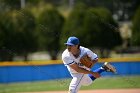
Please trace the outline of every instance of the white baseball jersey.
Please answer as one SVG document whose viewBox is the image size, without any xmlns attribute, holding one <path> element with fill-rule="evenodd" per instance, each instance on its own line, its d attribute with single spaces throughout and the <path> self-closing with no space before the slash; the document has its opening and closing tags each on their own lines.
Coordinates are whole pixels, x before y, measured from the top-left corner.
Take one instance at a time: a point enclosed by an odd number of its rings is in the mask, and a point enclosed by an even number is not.
<svg viewBox="0 0 140 93">
<path fill-rule="evenodd" d="M 90 70 L 90 69 L 84 66 L 80 63 L 80 59 L 83 55 L 87 54 L 92 60 L 98 59 L 98 56 L 89 49 L 84 47 L 80 46 L 80 54 L 76 59 L 73 55 L 73 54 L 68 51 L 68 49 L 65 50 L 62 54 L 62 59 L 65 66 L 67 66 L 68 70 L 70 73 L 70 74 L 77 73 L 79 72 L 77 72 L 73 69 L 70 67 L 70 65 L 75 63 L 79 65 L 79 66 L 88 70 Z"/>
<path fill-rule="evenodd" d="M 69 93 L 77 93 L 81 86 L 82 85 L 90 85 L 92 83 L 92 79 L 86 74 L 76 72 L 75 70 L 70 67 L 70 65 L 71 65 L 75 63 L 79 65 L 79 67 L 81 67 L 85 69 L 90 70 L 90 68 L 88 68 L 82 65 L 80 61 L 80 59 L 83 55 L 87 54 L 92 60 L 94 60 L 98 59 L 98 56 L 90 50 L 87 48 L 80 46 L 80 53 L 78 57 L 76 59 L 73 55 L 73 54 L 68 51 L 68 49 L 65 50 L 62 54 L 62 58 L 63 62 L 65 65 L 66 67 L 67 65 L 68 70 L 73 78 L 69 86 Z"/>
</svg>

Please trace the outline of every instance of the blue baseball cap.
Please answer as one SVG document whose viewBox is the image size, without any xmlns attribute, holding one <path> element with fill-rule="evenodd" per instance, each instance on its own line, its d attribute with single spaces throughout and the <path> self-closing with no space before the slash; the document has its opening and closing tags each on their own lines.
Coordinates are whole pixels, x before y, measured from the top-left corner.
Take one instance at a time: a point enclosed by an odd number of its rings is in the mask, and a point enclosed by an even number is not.
<svg viewBox="0 0 140 93">
<path fill-rule="evenodd" d="M 79 43 L 79 39 L 77 37 L 71 36 L 73 37 L 69 37 L 67 41 L 68 42 L 64 44 L 68 45 L 78 45 Z"/>
</svg>

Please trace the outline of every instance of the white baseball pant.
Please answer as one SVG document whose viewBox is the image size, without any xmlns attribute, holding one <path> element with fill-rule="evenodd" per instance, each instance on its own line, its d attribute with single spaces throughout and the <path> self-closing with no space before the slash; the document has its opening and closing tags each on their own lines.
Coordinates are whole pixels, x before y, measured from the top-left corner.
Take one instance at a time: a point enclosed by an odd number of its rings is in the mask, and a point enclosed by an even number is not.
<svg viewBox="0 0 140 93">
<path fill-rule="evenodd" d="M 92 79 L 87 75 L 89 74 L 75 73 L 70 75 L 74 78 L 71 80 L 71 82 L 69 86 L 69 93 L 77 93 L 81 86 L 81 85 L 86 86 L 90 85 L 91 83 L 92 85 Z"/>
</svg>

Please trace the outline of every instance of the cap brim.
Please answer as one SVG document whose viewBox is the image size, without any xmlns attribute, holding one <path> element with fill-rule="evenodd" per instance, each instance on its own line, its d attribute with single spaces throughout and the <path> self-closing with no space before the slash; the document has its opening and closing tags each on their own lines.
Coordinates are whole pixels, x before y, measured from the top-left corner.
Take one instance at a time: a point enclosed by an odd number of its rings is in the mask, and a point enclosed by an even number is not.
<svg viewBox="0 0 140 93">
<path fill-rule="evenodd" d="M 73 45 L 75 44 L 69 43 L 63 43 L 66 45 Z"/>
</svg>

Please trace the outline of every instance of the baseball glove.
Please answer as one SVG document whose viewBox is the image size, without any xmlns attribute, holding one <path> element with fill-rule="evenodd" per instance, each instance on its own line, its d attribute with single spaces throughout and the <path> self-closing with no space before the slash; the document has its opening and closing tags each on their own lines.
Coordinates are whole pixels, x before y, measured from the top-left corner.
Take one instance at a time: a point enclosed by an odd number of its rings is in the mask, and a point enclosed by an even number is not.
<svg viewBox="0 0 140 93">
<path fill-rule="evenodd" d="M 87 67 L 90 68 L 93 66 L 93 63 L 90 57 L 86 54 L 84 55 L 80 58 L 81 65 L 82 64 Z"/>
</svg>

